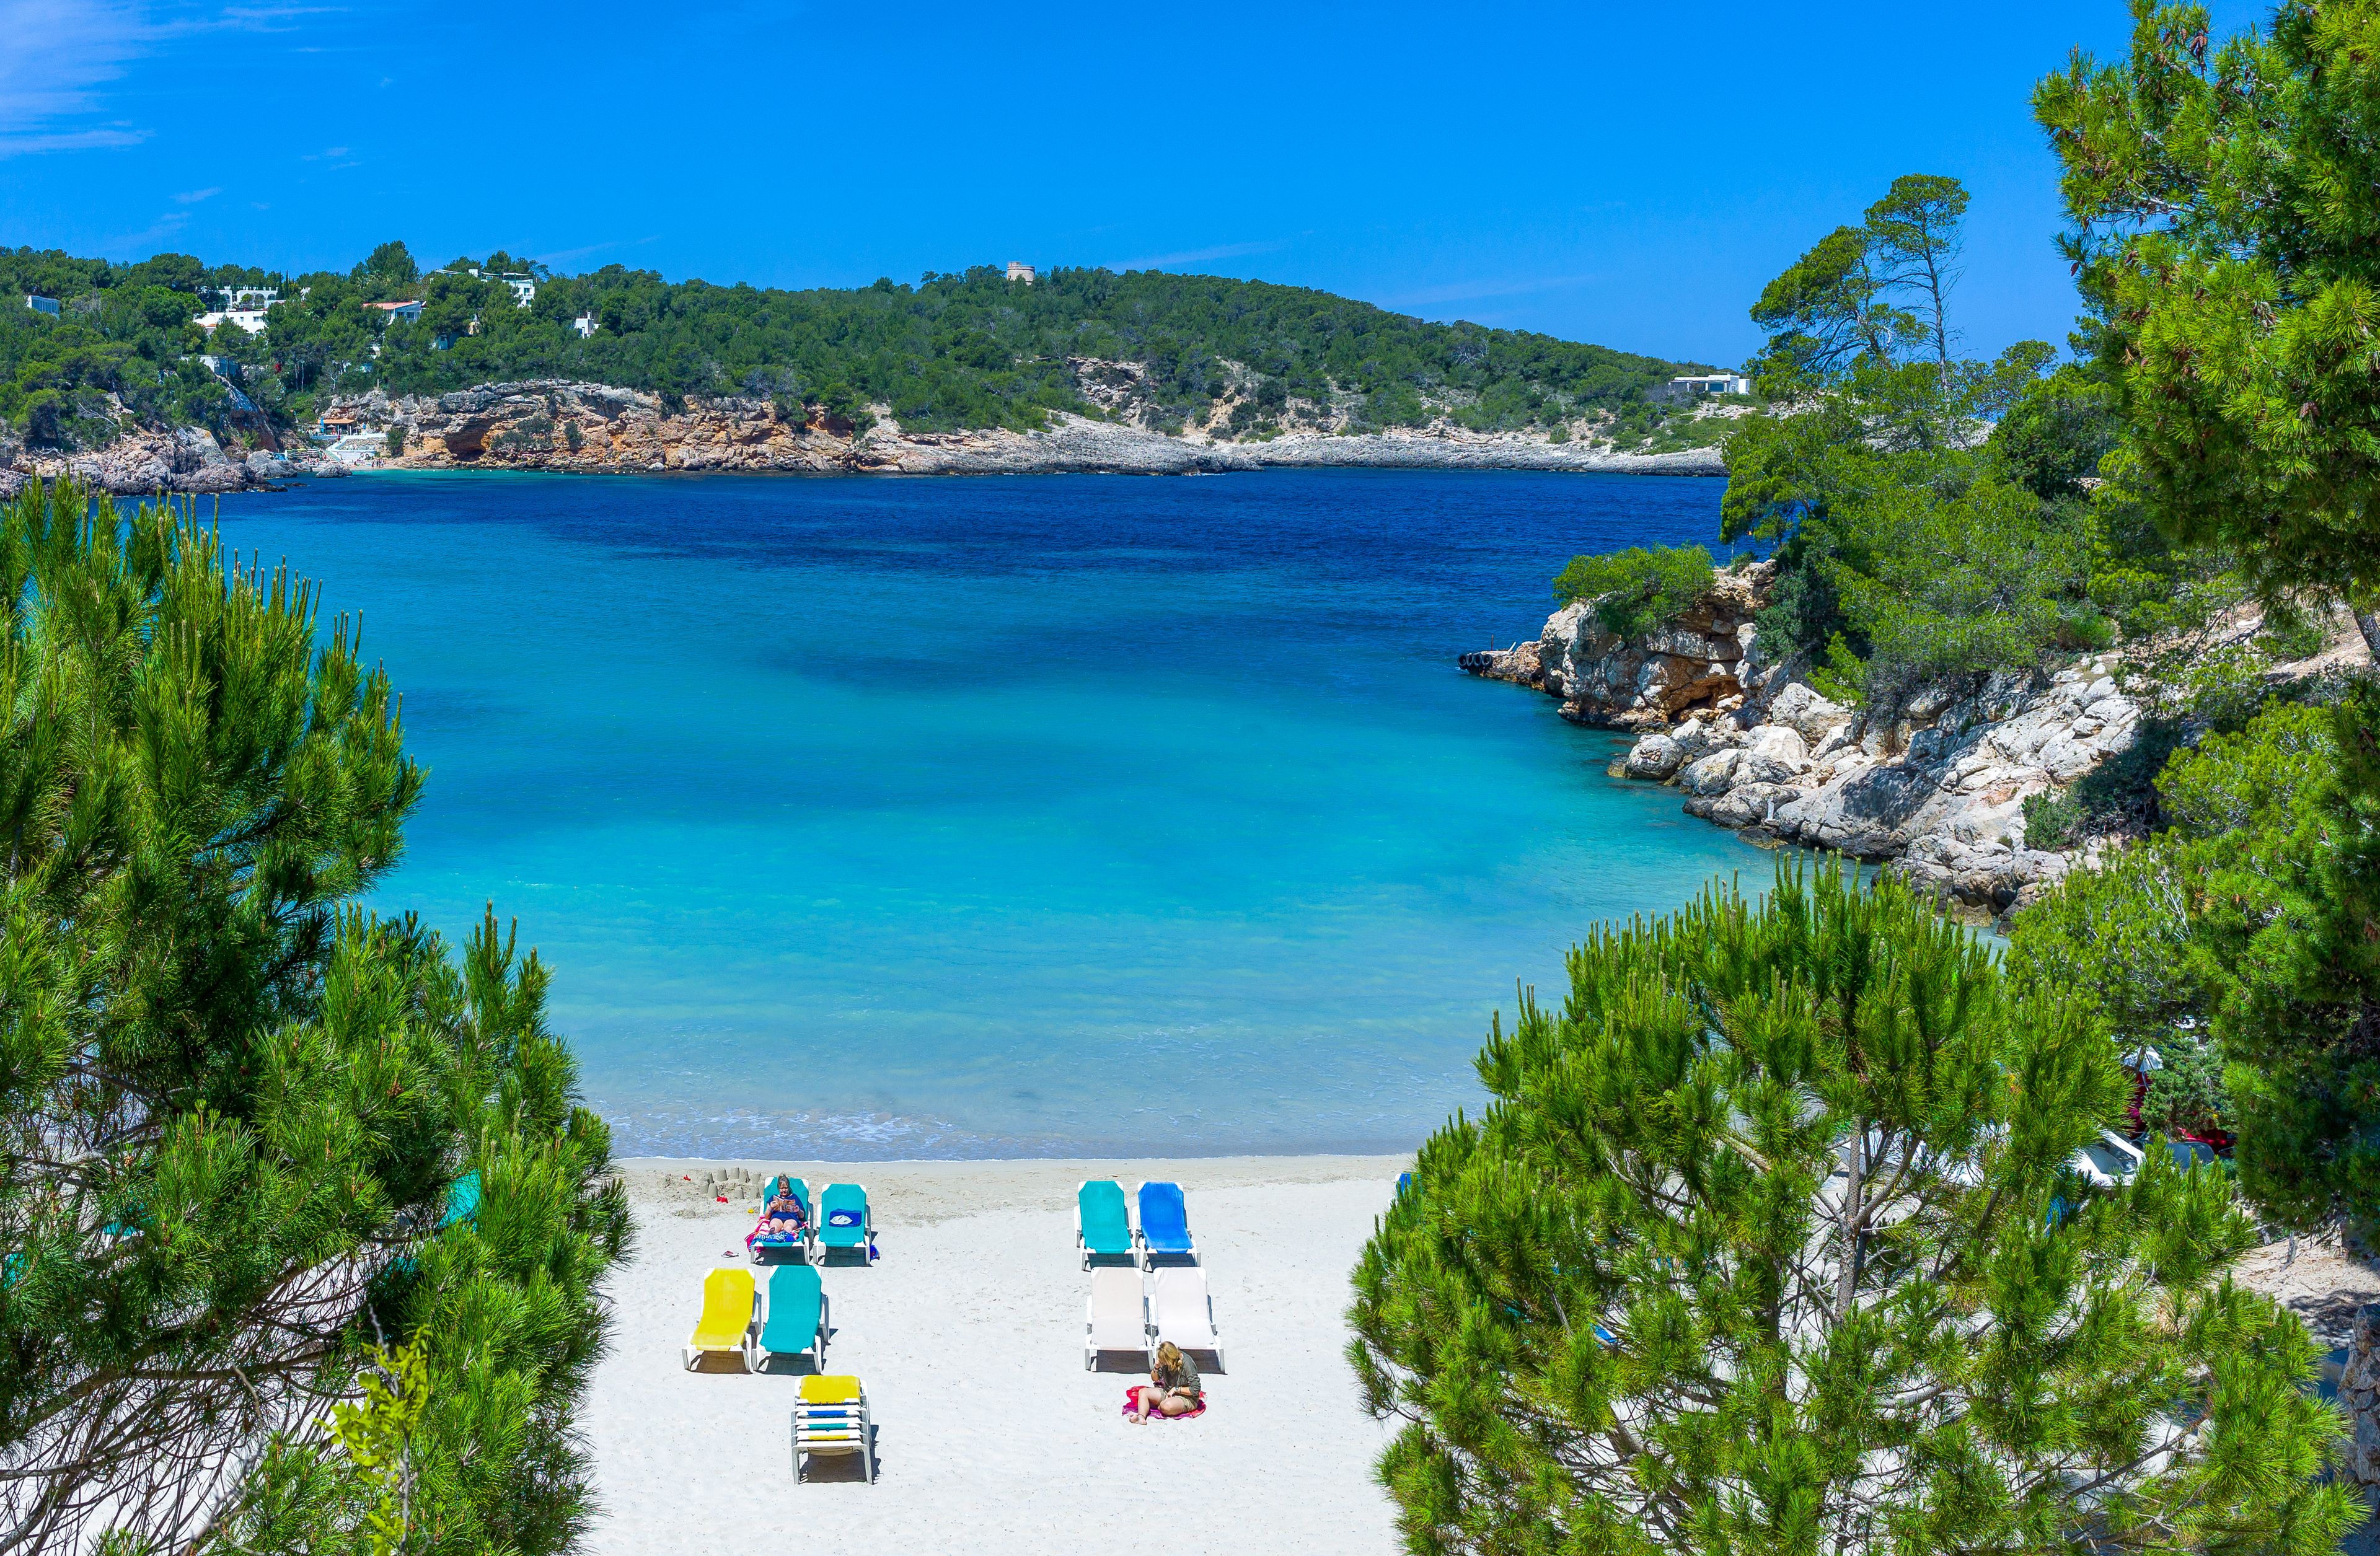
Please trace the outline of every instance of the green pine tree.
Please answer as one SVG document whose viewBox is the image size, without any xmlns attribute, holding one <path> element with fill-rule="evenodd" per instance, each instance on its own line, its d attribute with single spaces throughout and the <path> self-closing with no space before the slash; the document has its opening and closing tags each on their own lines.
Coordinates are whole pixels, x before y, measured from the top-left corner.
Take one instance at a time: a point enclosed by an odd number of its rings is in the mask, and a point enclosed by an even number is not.
<svg viewBox="0 0 2380 1556">
<path fill-rule="evenodd" d="M 1433 1136 L 1357 1267 L 1352 1355 L 1375 1413 L 1405 1421 L 1380 1465 L 1415 1552 L 1911 1552 L 2070 1549 L 2327 1550 L 2361 1512 L 2345 1488 L 2315 1483 L 2341 1426 L 2309 1387 L 2316 1354 L 2301 1322 L 2223 1276 L 2255 1236 L 2223 1175 L 2182 1171 L 2160 1152 L 2123 1187 L 2095 1190 L 2069 1166 L 2128 1095 L 2104 1026 L 2062 991 L 2010 981 L 1987 952 L 1897 883 L 1864 890 L 1833 866 L 1807 880 L 1789 867 L 1763 902 L 1719 891 L 1673 918 L 1597 933 L 1569 956 L 1570 994 L 1559 1014 L 1524 998 L 1515 1027 L 1493 1029 L 1478 1065 L 1492 1103 Z"/>
<path fill-rule="evenodd" d="M 0 884 L 0 1552 L 78 1550 L 105 1535 L 122 1548 L 188 1548 L 246 1526 L 245 1550 L 322 1549 L 364 1527 L 365 1509 L 331 1493 L 345 1466 L 322 1437 L 330 1403 L 348 1393 L 374 1340 L 421 1340 L 430 1393 L 413 1452 L 416 1550 L 558 1550 L 570 1538 L 587 1495 L 568 1423 L 601 1337 L 593 1282 L 624 1245 L 626 1221 L 601 1121 L 573 1103 L 573 1061 L 541 1019 L 546 972 L 488 920 L 457 960 L 414 921 L 376 921 L 355 905 L 396 863 L 422 773 L 405 755 L 392 692 L 343 619 L 322 632 L 312 590 L 285 575 L 230 570 L 218 541 L 187 516 L 148 506 L 128 517 L 63 481 L 30 486 L 0 513 L 0 821 L 8 858 Z M 358 1522 L 273 1523 L 292 1485 Z M 469 1175 L 480 1197 L 471 1216 L 455 1195 Z"/>
</svg>

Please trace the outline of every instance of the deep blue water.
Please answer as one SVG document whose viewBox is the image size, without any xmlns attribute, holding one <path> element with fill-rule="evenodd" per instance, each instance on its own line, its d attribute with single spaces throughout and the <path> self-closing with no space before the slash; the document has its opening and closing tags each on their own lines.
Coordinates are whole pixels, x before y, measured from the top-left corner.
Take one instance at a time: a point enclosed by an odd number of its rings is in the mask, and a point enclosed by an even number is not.
<svg viewBox="0 0 2380 1556">
<path fill-rule="evenodd" d="M 327 611 L 356 611 L 401 691 L 408 746 L 431 771 L 405 860 L 378 898 L 459 935 L 492 900 L 554 968 L 552 1022 L 577 1043 L 588 1099 L 612 1120 L 623 1153 L 808 1153 L 830 1158 L 1405 1149 L 1478 1092 L 1471 1067 L 1491 1010 L 1513 1006 L 1516 979 L 1559 991 L 1562 951 L 1597 919 L 1672 907 L 1716 873 L 1767 874 L 1755 851 L 1680 812 L 1674 794 L 1606 777 L 1618 741 L 1563 724 L 1548 698 L 1457 673 L 1458 651 L 1533 635 L 1550 606 L 1548 577 L 1573 553 L 1712 537 L 1721 487 L 1714 480 L 1498 473 L 1281 471 L 1213 478 L 797 479 L 374 476 L 224 505 L 226 541 L 322 581 Z"/>
</svg>

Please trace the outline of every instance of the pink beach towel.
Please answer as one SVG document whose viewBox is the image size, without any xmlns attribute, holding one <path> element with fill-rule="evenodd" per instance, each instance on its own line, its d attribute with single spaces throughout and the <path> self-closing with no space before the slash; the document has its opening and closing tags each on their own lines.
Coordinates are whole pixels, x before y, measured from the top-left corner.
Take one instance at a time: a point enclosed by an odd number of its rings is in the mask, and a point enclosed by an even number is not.
<svg viewBox="0 0 2380 1556">
<path fill-rule="evenodd" d="M 1207 1404 L 1202 1394 L 1195 1408 L 1177 1416 L 1165 1416 L 1161 1411 L 1152 1410 L 1148 1418 L 1152 1420 L 1193 1420 L 1206 1412 Z M 1138 1397 L 1142 1386 L 1135 1385 L 1127 1388 L 1122 1414 L 1128 1417 L 1138 1410 Z"/>
</svg>

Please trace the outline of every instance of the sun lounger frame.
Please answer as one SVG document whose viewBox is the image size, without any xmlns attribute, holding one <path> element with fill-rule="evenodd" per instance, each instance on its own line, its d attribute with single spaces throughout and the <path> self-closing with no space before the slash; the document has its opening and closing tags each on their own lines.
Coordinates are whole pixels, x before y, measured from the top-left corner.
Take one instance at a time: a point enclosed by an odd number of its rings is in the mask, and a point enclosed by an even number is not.
<svg viewBox="0 0 2380 1556">
<path fill-rule="evenodd" d="M 1094 1257 L 1115 1257 L 1118 1253 L 1138 1264 L 1137 1233 L 1133 1222 L 1131 1198 L 1125 1196 L 1118 1179 L 1080 1180 L 1075 1203 L 1075 1233 L 1082 1268 L 1087 1270 L 1091 1270 Z M 1098 1182 L 1114 1185 L 1119 1197 L 1124 1201 L 1125 1241 L 1123 1250 L 1091 1249 L 1087 1241 L 1082 1208 L 1084 1193 Z"/>
<path fill-rule="evenodd" d="M 1140 1250 L 1143 1268 L 1154 1271 L 1159 1258 L 1187 1258 L 1194 1267 L 1200 1262 L 1194 1234 L 1189 1229 L 1185 1195 L 1177 1180 L 1144 1180 L 1135 1186 L 1131 1198 L 1134 1214 L 1134 1238 Z M 1158 1250 L 1149 1245 L 1145 1215 L 1139 1214 L 1142 1196 L 1152 1184 L 1162 1184 L 1173 1188 L 1183 1201 L 1183 1229 L 1184 1248 Z"/>
<path fill-rule="evenodd" d="M 1124 1270 L 1110 1266 L 1093 1271 L 1092 1291 L 1086 1296 L 1086 1370 L 1096 1370 L 1099 1357 L 1103 1351 L 1123 1349 L 1126 1347 L 1103 1346 L 1099 1343 L 1097 1301 L 1099 1276 L 1103 1273 L 1124 1274 Z M 1151 1326 L 1148 1294 L 1142 1280 L 1142 1273 L 1135 1263 L 1129 1271 L 1139 1297 L 1141 1348 L 1153 1357 L 1153 1342 L 1148 1339 Z"/>
<path fill-rule="evenodd" d="M 771 1349 L 766 1343 L 769 1316 L 757 1310 L 744 1347 L 745 1365 L 747 1372 L 758 1372 L 764 1369 L 770 1357 L 776 1355 L 798 1356 L 806 1352 L 814 1355 L 817 1371 L 823 1375 L 826 1367 L 828 1340 L 831 1332 L 830 1298 L 821 1282 L 819 1296 L 818 1319 L 810 1345 L 793 1351 Z M 806 1263 L 800 1266 L 778 1266 L 782 1269 L 813 1268 Z M 772 1270 L 769 1285 L 773 1286 L 776 1277 Z"/>
<path fill-rule="evenodd" d="M 1228 1372 L 1219 1329 L 1214 1320 L 1213 1298 L 1203 1268 L 1193 1266 L 1170 1266 L 1152 1274 L 1147 1305 L 1148 1316 L 1148 1356 L 1153 1370 L 1159 1345 L 1169 1341 L 1184 1352 L 1207 1351 L 1214 1355 L 1217 1370 Z M 1185 1343 L 1185 1337 L 1166 1330 L 1163 1310 L 1158 1299 L 1165 1286 L 1195 1285 L 1204 1309 L 1205 1336 Z"/>
<path fill-rule="evenodd" d="M 856 1248 L 860 1252 L 862 1263 L 868 1263 L 873 1246 L 873 1199 L 863 1183 L 837 1181 L 821 1186 L 813 1203 L 812 1230 L 812 1262 L 824 1266 L 831 1253 Z M 856 1242 L 830 1243 L 827 1239 L 827 1212 L 824 1202 L 827 1192 L 837 1187 L 849 1187 L 858 1191 L 861 1217 Z"/>
<path fill-rule="evenodd" d="M 793 1470 L 797 1486 L 805 1481 L 804 1455 L 859 1453 L 867 1480 L 871 1486 L 877 1477 L 873 1453 L 873 1420 L 863 1387 L 847 1402 L 815 1402 L 806 1398 L 797 1399 L 791 1413 L 790 1428 Z"/>
<path fill-rule="evenodd" d="M 682 1350 L 685 1369 L 691 1371 L 698 1365 L 702 1355 L 712 1354 L 744 1354 L 747 1349 L 757 1324 L 759 1303 L 757 1285 L 748 1270 L 722 1267 L 706 1273 L 703 1283 L 703 1305 L 693 1331 Z M 723 1331 L 706 1340 L 705 1319 L 710 1316 L 710 1291 L 712 1281 L 720 1276 L 741 1277 L 747 1301 L 747 1309 L 739 1333 L 732 1340 L 725 1339 Z"/>
</svg>

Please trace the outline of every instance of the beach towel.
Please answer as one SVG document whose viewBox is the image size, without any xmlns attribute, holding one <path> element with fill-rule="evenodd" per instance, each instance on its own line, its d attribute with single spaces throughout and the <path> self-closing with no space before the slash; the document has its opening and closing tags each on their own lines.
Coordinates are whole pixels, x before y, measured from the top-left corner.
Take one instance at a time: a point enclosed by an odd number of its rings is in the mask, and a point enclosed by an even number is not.
<svg viewBox="0 0 2380 1556">
<path fill-rule="evenodd" d="M 1193 1420 L 1207 1411 L 1207 1403 L 1202 1393 L 1195 1408 L 1179 1416 L 1167 1416 L 1160 1411 L 1152 1409 L 1148 1420 Z M 1127 1416 L 1133 1416 L 1138 1409 L 1138 1398 L 1142 1385 L 1127 1387 L 1122 1414 Z"/>
</svg>

